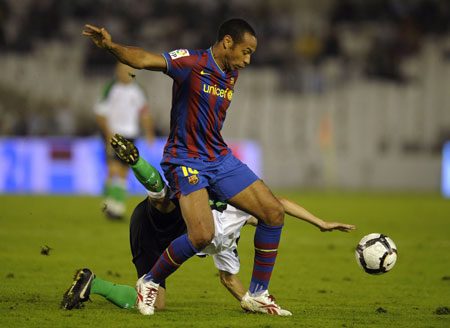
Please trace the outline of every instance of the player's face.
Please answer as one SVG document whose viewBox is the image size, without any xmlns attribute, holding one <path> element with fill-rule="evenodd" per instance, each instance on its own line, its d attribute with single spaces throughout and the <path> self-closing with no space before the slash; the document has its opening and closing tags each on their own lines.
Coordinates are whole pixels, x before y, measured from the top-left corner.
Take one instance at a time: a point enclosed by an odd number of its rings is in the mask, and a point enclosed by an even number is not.
<svg viewBox="0 0 450 328">
<path fill-rule="evenodd" d="M 238 43 L 234 43 L 228 50 L 228 54 L 226 64 L 226 70 L 235 70 L 243 68 L 248 65 L 249 65 L 251 60 L 251 56 L 255 51 L 257 47 L 257 41 L 256 37 L 245 31 L 242 41 Z"/>
</svg>

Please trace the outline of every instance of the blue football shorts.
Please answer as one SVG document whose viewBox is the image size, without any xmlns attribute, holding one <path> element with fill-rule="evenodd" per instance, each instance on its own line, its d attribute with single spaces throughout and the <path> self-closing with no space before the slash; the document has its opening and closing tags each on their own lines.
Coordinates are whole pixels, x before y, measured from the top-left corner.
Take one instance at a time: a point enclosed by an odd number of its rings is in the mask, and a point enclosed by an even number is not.
<svg viewBox="0 0 450 328">
<path fill-rule="evenodd" d="M 228 200 L 249 186 L 259 178 L 247 165 L 243 163 L 231 153 L 230 153 L 215 161 L 207 161 L 197 158 L 180 159 L 176 158 L 169 158 L 168 161 L 166 155 L 161 162 L 161 167 L 168 182 L 170 187 L 178 198 L 182 195 L 186 195 L 202 188 L 207 188 L 212 198 L 222 201 Z"/>
</svg>

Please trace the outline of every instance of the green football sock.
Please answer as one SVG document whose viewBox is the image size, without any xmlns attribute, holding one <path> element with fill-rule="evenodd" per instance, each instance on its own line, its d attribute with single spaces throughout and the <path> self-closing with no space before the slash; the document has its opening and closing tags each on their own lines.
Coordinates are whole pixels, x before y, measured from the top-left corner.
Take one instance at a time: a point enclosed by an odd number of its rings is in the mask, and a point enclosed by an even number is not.
<svg viewBox="0 0 450 328">
<path fill-rule="evenodd" d="M 109 301 L 119 307 L 125 309 L 129 309 L 135 307 L 137 294 L 134 288 L 130 286 L 116 284 L 111 282 L 103 280 L 96 276 L 92 281 L 90 293 L 103 296 Z"/>
<path fill-rule="evenodd" d="M 125 182 L 125 181 L 119 178 L 114 178 L 110 186 L 110 192 L 109 194 L 111 198 L 118 202 L 123 203 L 125 202 L 126 195 Z"/>
<path fill-rule="evenodd" d="M 151 165 L 145 160 L 143 158 L 139 158 L 138 162 L 134 165 L 130 165 L 130 166 L 139 182 L 148 190 L 154 192 L 160 192 L 164 187 L 164 183 L 157 169 Z"/>
<path fill-rule="evenodd" d="M 103 196 L 107 198 L 110 197 L 111 193 L 111 186 L 110 182 L 107 182 L 104 187 L 103 194 Z"/>
</svg>

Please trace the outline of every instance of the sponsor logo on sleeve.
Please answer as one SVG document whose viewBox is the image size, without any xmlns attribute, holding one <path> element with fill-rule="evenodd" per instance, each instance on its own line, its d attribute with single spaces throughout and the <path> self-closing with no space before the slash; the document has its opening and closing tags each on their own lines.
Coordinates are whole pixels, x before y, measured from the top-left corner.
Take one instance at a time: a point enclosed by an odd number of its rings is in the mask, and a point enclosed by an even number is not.
<svg viewBox="0 0 450 328">
<path fill-rule="evenodd" d="M 183 57 L 188 56 L 190 55 L 188 50 L 186 49 L 179 49 L 169 52 L 169 54 L 172 60 L 174 60 Z"/>
</svg>

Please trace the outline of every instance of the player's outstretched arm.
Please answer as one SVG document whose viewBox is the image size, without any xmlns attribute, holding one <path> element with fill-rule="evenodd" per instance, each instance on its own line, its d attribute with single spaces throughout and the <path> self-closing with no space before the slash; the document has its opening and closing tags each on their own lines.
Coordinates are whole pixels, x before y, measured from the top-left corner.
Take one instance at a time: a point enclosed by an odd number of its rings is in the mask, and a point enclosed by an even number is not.
<svg viewBox="0 0 450 328">
<path fill-rule="evenodd" d="M 144 69 L 158 71 L 162 71 L 166 70 L 166 62 L 163 56 L 159 54 L 154 54 L 137 47 L 121 45 L 113 42 L 111 36 L 105 28 L 101 28 L 86 24 L 85 29 L 81 32 L 85 36 L 90 37 L 97 47 L 108 50 L 111 53 L 121 62 L 134 68 L 139 69 Z"/>
<path fill-rule="evenodd" d="M 286 213 L 292 216 L 310 223 L 318 227 L 322 231 L 326 231 L 339 230 L 345 232 L 349 232 L 355 229 L 354 225 L 347 224 L 336 222 L 328 222 L 321 219 L 315 216 L 309 212 L 301 206 L 293 201 L 282 197 L 277 197 L 283 206 Z"/>
<path fill-rule="evenodd" d="M 219 277 L 221 282 L 235 298 L 239 301 L 241 301 L 246 292 L 246 290 L 236 274 L 232 274 L 228 272 L 220 270 L 218 270 L 219 272 Z"/>
</svg>

